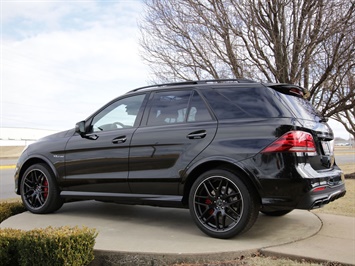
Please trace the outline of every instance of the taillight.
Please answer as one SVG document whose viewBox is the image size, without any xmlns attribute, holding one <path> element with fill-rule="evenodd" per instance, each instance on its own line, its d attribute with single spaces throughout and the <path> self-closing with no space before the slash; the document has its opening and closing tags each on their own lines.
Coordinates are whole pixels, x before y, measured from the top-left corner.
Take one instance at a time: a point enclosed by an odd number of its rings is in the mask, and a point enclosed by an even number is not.
<svg viewBox="0 0 355 266">
<path fill-rule="evenodd" d="M 279 138 L 263 150 L 262 149 L 262 153 L 275 152 L 316 152 L 315 142 L 314 141 L 313 136 L 309 133 L 302 131 L 291 131 L 286 133 Z"/>
</svg>

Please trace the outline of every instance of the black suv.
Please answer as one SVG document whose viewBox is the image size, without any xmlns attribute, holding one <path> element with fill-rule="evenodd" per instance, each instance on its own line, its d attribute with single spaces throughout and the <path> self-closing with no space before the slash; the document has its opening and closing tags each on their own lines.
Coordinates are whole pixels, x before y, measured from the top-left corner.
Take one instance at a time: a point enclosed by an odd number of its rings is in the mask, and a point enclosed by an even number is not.
<svg viewBox="0 0 355 266">
<path fill-rule="evenodd" d="M 110 102 L 85 120 L 76 124 L 74 129 L 48 136 L 29 146 L 19 159 L 15 175 L 16 191 L 21 197 L 28 210 L 34 213 L 47 213 L 57 211 L 65 201 L 94 199 L 99 201 L 189 208 L 194 221 L 201 230 L 208 235 L 219 238 L 230 238 L 251 228 L 257 218 L 259 211 L 267 215 L 280 216 L 288 213 L 294 209 L 311 209 L 319 207 L 345 195 L 344 175 L 335 163 L 333 152 L 333 133 L 325 121 L 305 98 L 305 90 L 295 85 L 283 84 L 265 84 L 243 79 L 198 81 L 150 86 L 136 89 Z"/>
</svg>

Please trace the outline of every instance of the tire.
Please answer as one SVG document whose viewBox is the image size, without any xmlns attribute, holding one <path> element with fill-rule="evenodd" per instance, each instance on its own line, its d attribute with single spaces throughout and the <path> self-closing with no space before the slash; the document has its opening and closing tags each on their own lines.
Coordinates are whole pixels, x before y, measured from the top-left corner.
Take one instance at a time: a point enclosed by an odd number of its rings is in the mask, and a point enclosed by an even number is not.
<svg viewBox="0 0 355 266">
<path fill-rule="evenodd" d="M 58 187 L 53 173 L 49 167 L 45 164 L 35 164 L 28 168 L 25 172 L 22 178 L 20 185 L 21 198 L 25 206 L 30 212 L 38 214 L 42 214 L 54 212 L 58 210 L 62 206 L 64 202 L 60 197 L 60 192 Z"/>
<path fill-rule="evenodd" d="M 227 170 L 221 169 L 216 169 L 204 173 L 199 176 L 191 188 L 189 196 L 189 205 L 190 213 L 194 221 L 201 231 L 210 236 L 215 238 L 226 239 L 231 238 L 250 229 L 255 222 L 258 216 L 260 204 L 256 196 L 248 186 L 244 184 L 242 180 L 233 173 Z"/>
<path fill-rule="evenodd" d="M 269 216 L 273 216 L 276 217 L 285 215 L 291 212 L 293 210 L 286 210 L 270 211 L 265 211 L 261 210 L 263 211 L 259 211 L 265 215 Z"/>
</svg>

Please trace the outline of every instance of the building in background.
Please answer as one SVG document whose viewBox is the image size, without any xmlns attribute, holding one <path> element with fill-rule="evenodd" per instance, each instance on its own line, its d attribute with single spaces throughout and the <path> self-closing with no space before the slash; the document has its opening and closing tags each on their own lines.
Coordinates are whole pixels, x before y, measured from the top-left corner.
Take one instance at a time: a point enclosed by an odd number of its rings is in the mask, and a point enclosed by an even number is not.
<svg viewBox="0 0 355 266">
<path fill-rule="evenodd" d="M 28 128 L 0 128 L 0 146 L 25 146 L 34 142 L 39 139 L 48 135 L 55 133 L 59 131 L 51 130 L 36 129 Z"/>
</svg>

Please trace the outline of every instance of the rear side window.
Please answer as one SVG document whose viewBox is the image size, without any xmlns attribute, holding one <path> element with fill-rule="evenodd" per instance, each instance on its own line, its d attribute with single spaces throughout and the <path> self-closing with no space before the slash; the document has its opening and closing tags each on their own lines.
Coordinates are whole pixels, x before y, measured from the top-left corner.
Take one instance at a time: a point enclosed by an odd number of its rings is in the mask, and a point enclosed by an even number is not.
<svg viewBox="0 0 355 266">
<path fill-rule="evenodd" d="M 314 120 L 319 121 L 319 117 L 321 117 L 321 115 L 312 105 L 307 99 L 303 98 L 304 92 L 302 88 L 294 85 L 289 85 L 273 85 L 269 87 L 277 94 L 276 97 L 280 98 L 284 105 L 288 107 L 296 117 L 308 120 Z"/>
<path fill-rule="evenodd" d="M 208 90 L 202 92 L 212 107 L 216 115 L 219 120 L 224 119 L 258 118 L 282 117 L 282 112 L 269 92 L 269 89 L 263 87 L 259 88 L 247 87 L 246 88 L 240 87 L 236 87 L 232 88 L 225 88 Z"/>
<path fill-rule="evenodd" d="M 187 122 L 199 122 L 212 121 L 212 117 L 205 104 L 201 97 L 200 97 L 196 91 L 195 91 L 191 99 L 188 117 L 187 118 Z"/>
<path fill-rule="evenodd" d="M 156 92 L 152 100 L 152 106 L 150 110 L 147 126 L 155 126 L 171 124 L 182 123 L 188 123 L 209 121 L 213 120 L 204 102 L 197 92 L 189 90 L 187 91 L 172 91 Z"/>
<path fill-rule="evenodd" d="M 286 105 L 290 107 L 297 118 L 300 118 L 308 120 L 314 120 L 318 121 L 320 116 L 319 112 L 315 109 L 309 101 L 303 98 L 295 96 L 283 94 L 283 98 L 285 99 L 286 103 Z"/>
<path fill-rule="evenodd" d="M 191 97 L 191 91 L 170 91 L 166 92 L 158 92 L 154 94 L 153 103 L 152 107 L 150 110 L 148 122 L 148 126 L 164 125 L 169 124 L 182 123 L 186 121 L 187 110 L 190 97 Z"/>
</svg>

